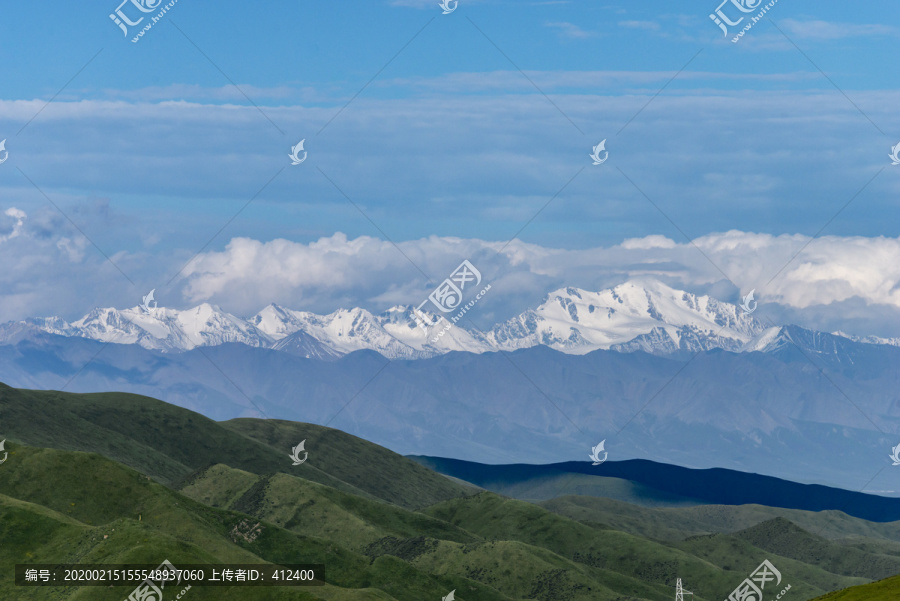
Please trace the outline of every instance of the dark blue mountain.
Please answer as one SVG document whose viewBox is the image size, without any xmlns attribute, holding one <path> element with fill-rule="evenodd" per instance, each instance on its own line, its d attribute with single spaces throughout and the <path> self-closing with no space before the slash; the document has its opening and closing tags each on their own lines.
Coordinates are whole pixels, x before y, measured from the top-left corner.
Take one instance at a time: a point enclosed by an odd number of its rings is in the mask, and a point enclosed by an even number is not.
<svg viewBox="0 0 900 601">
<path fill-rule="evenodd" d="M 644 460 L 609 461 L 593 467 L 590 462 L 568 462 L 544 465 L 515 464 L 509 465 L 491 465 L 437 457 L 409 456 L 432 470 L 499 492 L 531 481 L 568 474 L 580 474 L 604 478 L 617 478 L 640 484 L 663 496 L 674 496 L 700 503 L 727 505 L 757 504 L 766 506 L 813 511 L 835 510 L 870 521 L 887 522 L 900 520 L 900 498 L 889 498 L 818 485 L 807 485 L 767 476 L 718 468 L 699 470 Z"/>
</svg>

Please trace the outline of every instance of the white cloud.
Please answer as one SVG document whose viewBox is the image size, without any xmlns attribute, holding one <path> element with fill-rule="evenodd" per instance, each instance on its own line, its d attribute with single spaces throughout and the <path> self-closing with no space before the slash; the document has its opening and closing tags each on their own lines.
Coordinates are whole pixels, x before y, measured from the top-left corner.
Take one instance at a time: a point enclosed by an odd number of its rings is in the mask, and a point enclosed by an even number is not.
<svg viewBox="0 0 900 601">
<path fill-rule="evenodd" d="M 743 73 L 688 70 L 680 73 L 675 71 L 526 71 L 527 80 L 517 71 L 505 70 L 489 72 L 455 72 L 436 76 L 395 78 L 382 80 L 372 84 L 377 87 L 386 88 L 390 87 L 418 89 L 424 91 L 467 94 L 494 90 L 507 92 L 534 91 L 530 79 L 545 91 L 563 88 L 570 89 L 583 89 L 604 88 L 606 95 L 627 92 L 636 87 L 656 87 L 670 80 L 677 74 L 679 82 L 710 85 L 721 81 L 786 83 L 793 82 L 816 81 L 822 76 L 812 70 L 774 73 Z"/>
<path fill-rule="evenodd" d="M 339 233 L 306 245 L 281 239 L 264 242 L 242 238 L 232 240 L 224 251 L 204 254 L 191 266 L 185 291 L 190 303 L 205 301 L 231 304 L 248 314 L 271 302 L 322 312 L 357 304 L 378 312 L 394 304 L 417 304 L 430 290 L 417 265 L 436 282 L 445 277 L 462 259 L 469 258 L 493 284 L 491 306 L 481 318 L 490 323 L 535 305 L 545 293 L 567 285 L 596 290 L 633 278 L 651 276 L 692 292 L 731 291 L 726 301 L 736 302 L 740 291 L 755 290 L 761 305 L 767 304 L 795 312 L 815 308 L 815 322 L 806 325 L 830 328 L 840 320 L 840 302 L 862 300 L 865 304 L 900 311 L 900 239 L 828 236 L 814 241 L 803 235 L 778 235 L 732 231 L 703 236 L 686 243 L 656 235 L 626 240 L 619 245 L 578 250 L 556 249 L 515 241 L 499 252 L 504 244 L 474 239 L 432 237 L 399 243 L 399 250 L 387 241 L 366 237 L 351 239 Z M 722 289 L 722 269 L 735 285 Z"/>
<path fill-rule="evenodd" d="M 621 245 L 621 247 L 628 250 L 639 249 L 644 249 L 661 248 L 670 249 L 675 247 L 676 243 L 672 240 L 664 236 L 656 235 L 651 235 L 640 238 L 634 238 L 626 239 Z"/>
<path fill-rule="evenodd" d="M 7 231 L 10 233 L 0 233 L 0 243 L 6 242 L 19 236 L 20 235 L 27 216 L 25 212 L 12 206 L 3 213 L 8 217 L 14 218 L 15 222 L 8 231 L 5 225 L 0 230 L 0 232 Z"/>
<path fill-rule="evenodd" d="M 877 36 L 900 36 L 900 28 L 893 26 L 877 24 L 861 24 L 834 22 L 810 19 L 806 20 L 786 18 L 776 20 L 777 28 L 769 26 L 763 30 L 755 28 L 740 39 L 740 46 L 743 50 L 769 52 L 776 51 L 796 53 L 794 42 L 810 44 L 818 42 L 827 42 L 858 37 L 871 38 Z M 739 30 L 734 28 L 728 36 L 717 38 L 716 44 L 722 46 L 733 46 L 732 37 Z"/>
<path fill-rule="evenodd" d="M 736 233 L 701 235 L 734 227 L 775 233 L 816 231 L 885 164 L 890 146 L 838 92 L 728 91 L 701 94 L 672 88 L 649 104 L 618 138 L 612 135 L 647 103 L 648 95 L 553 94 L 554 102 L 588 134 L 583 138 L 539 93 L 454 97 L 451 110 L 432 98 L 359 98 L 314 142 L 309 136 L 310 160 L 304 167 L 285 169 L 210 247 L 220 252 L 201 255 L 184 289 L 162 291 L 171 305 L 211 300 L 236 313 L 254 313 L 269 301 L 321 312 L 358 304 L 373 309 L 417 302 L 428 289 L 424 279 L 389 242 L 359 236 L 374 230 L 314 167 L 319 166 L 385 231 L 402 242 L 399 246 L 436 282 L 464 258 L 476 259 L 499 285 L 485 304 L 485 318 L 503 318 L 536 304 L 547 291 L 565 284 L 598 289 L 638 275 L 652 275 L 696 291 L 712 290 L 723 278 L 617 170 L 624 172 L 745 291 L 755 288 L 764 307 L 774 302 L 801 312 L 796 318 L 843 330 L 841 303 L 853 303 L 859 333 L 884 334 L 891 321 L 875 311 L 897 310 L 894 238 L 828 238 L 815 242 L 770 288 L 765 282 L 808 240 L 803 237 Z M 32 187 L 7 179 L 0 192 L 28 215 L 20 227 L 16 216 L 5 214 L 4 273 L 0 273 L 0 320 L 58 313 L 77 318 L 95 306 L 133 306 L 148 290 L 166 281 L 285 164 L 288 147 L 335 115 L 335 108 L 262 107 L 289 135 L 288 143 L 254 108 L 189 103 L 55 102 L 28 129 L 16 158 L 26 173 L 137 283 L 134 288 Z M 890 167 L 833 223 L 834 231 L 896 234 L 890 221 L 876 217 L 893 212 L 900 188 Z M 610 163 L 583 171 L 521 234 L 539 245 L 514 242 L 498 257 L 502 242 L 484 242 L 473 238 L 506 239 L 527 222 L 586 162 L 591 145 L 609 136 Z M 854 91 L 853 100 L 887 131 L 895 122 L 896 91 Z M 113 222 L 100 207 L 93 215 L 78 213 L 85 189 L 108 197 L 132 222 Z M 0 125 L 27 121 L 43 104 L 36 101 L 0 101 Z M 651 89 L 660 74 L 630 74 Z M 146 248 L 118 243 L 125 236 L 150 241 Z M 576 73 L 556 73 L 558 85 L 579 80 Z M 454 233 L 466 238 L 419 238 L 429 232 Z M 350 233 L 347 241 L 331 235 L 336 229 Z M 822 246 L 841 250 L 845 256 L 830 256 Z"/>
<path fill-rule="evenodd" d="M 83 261 L 85 257 L 85 252 L 90 243 L 82 236 L 73 238 L 67 237 L 60 237 L 56 242 L 56 248 L 63 252 L 70 262 L 75 263 L 79 263 Z"/>
<path fill-rule="evenodd" d="M 5 211 L 17 224 L 3 246 L 7 267 L 0 275 L 1 320 L 56 314 L 75 319 L 96 306 L 132 306 L 153 286 L 164 305 L 183 308 L 209 301 L 239 315 L 251 315 L 270 302 L 320 313 L 357 306 L 378 312 L 395 305 L 416 305 L 465 258 L 473 261 L 493 288 L 473 318 L 483 328 L 539 304 L 545 294 L 564 285 L 597 290 L 634 278 L 653 277 L 679 288 L 734 302 L 751 289 L 755 289 L 761 315 L 826 331 L 842 330 L 857 334 L 900 335 L 900 237 L 825 236 L 815 240 L 800 234 L 775 235 L 734 230 L 701 236 L 690 242 L 658 234 L 626 239 L 618 244 L 569 249 L 523 242 L 435 236 L 393 243 L 369 236 L 349 237 L 340 232 L 306 243 L 284 239 L 262 240 L 245 237 L 233 237 L 221 251 L 204 252 L 188 265 L 183 277 L 171 286 L 162 285 L 172 273 L 172 265 L 180 265 L 192 255 L 189 249 L 168 250 L 164 256 L 113 251 L 107 239 L 95 238 L 137 285 L 133 286 L 67 221 L 48 207 L 26 220 L 24 210 Z M 94 233 L 118 219 L 97 211 L 78 216 L 80 226 Z"/>
<path fill-rule="evenodd" d="M 596 33 L 582 29 L 582 28 L 572 23 L 566 22 L 547 22 L 546 26 L 557 30 L 561 36 L 574 39 L 581 39 L 593 37 L 597 34 Z"/>
<path fill-rule="evenodd" d="M 110 225 L 109 217 L 88 207 L 82 214 L 66 203 L 69 214 L 79 221 L 80 231 L 54 208 L 46 206 L 45 200 L 28 206 L 28 210 L 13 208 L 6 209 L 3 214 L 15 220 L 11 227 L 3 227 L 2 244 L 3 268 L 0 272 L 0 320 L 57 314 L 63 314 L 69 317 L 86 313 L 85 308 L 105 305 L 121 291 L 130 292 L 130 283 L 94 248 L 81 232 L 86 230 L 92 234 Z"/>
<path fill-rule="evenodd" d="M 263 99 L 283 101 L 288 98 L 293 102 L 307 102 L 313 99 L 324 100 L 320 95 L 309 93 L 310 87 L 297 88 L 285 85 L 274 87 L 260 87 L 245 83 L 236 85 L 227 85 L 216 87 L 203 86 L 195 84 L 171 84 L 163 86 L 151 86 L 129 90 L 109 89 L 103 90 L 103 94 L 107 99 L 125 100 L 139 102 L 163 101 L 176 99 L 198 101 L 224 102 L 229 101 L 241 103 L 248 97 L 258 102 Z"/>
<path fill-rule="evenodd" d="M 779 26 L 786 30 L 788 34 L 799 39 L 816 40 L 831 40 L 855 37 L 869 37 L 882 35 L 893 36 L 900 34 L 900 28 L 881 24 L 861 24 L 830 22 L 822 20 L 802 20 L 786 18 L 778 21 Z"/>
<path fill-rule="evenodd" d="M 619 27 L 633 29 L 640 29 L 654 31 L 660 30 L 661 26 L 659 23 L 651 21 L 631 20 L 627 20 L 618 22 Z"/>
</svg>

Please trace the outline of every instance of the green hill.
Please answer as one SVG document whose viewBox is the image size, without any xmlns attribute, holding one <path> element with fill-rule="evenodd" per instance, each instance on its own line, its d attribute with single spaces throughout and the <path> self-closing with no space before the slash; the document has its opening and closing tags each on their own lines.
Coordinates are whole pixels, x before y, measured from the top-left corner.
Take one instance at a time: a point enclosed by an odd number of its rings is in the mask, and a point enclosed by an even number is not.
<svg viewBox="0 0 900 601">
<path fill-rule="evenodd" d="M 696 601 L 721 601 L 765 558 L 777 565 L 798 601 L 900 572 L 900 545 L 897 524 L 874 524 L 832 512 L 823 515 L 757 506 L 650 508 L 604 498 L 571 496 L 536 504 L 478 490 L 435 473 L 406 457 L 333 429 L 287 421 L 242 419 L 219 423 L 156 400 L 134 395 L 20 391 L 0 385 L 0 439 L 7 438 L 8 460 L 0 466 L 0 600 L 122 600 L 133 587 L 89 588 L 25 588 L 12 585 L 13 565 L 36 563 L 225 563 L 324 563 L 324 586 L 302 588 L 191 588 L 189 599 L 437 601 L 453 590 L 458 601 L 662 601 L 672 599 L 676 578 L 682 578 Z M 288 457 L 290 448 L 305 439 L 310 459 L 298 467 Z M 259 526 L 248 536 L 247 524 Z"/>
<path fill-rule="evenodd" d="M 834 592 L 816 598 L 814 601 L 896 601 L 900 596 L 900 576 L 895 576 L 887 579 Z"/>
<path fill-rule="evenodd" d="M 310 424 L 279 420 L 235 419 L 221 423 L 226 427 L 269 448 L 278 455 L 279 462 L 283 464 L 289 450 L 301 440 L 306 440 L 306 449 L 311 453 L 307 464 L 377 498 L 410 508 L 424 507 L 439 501 L 472 493 L 475 489 L 457 484 L 409 459 L 384 448 L 338 430 Z M 330 482 L 321 482 L 332 486 Z"/>
<path fill-rule="evenodd" d="M 779 517 L 756 525 L 732 535 L 764 550 L 807 563 L 814 563 L 835 574 L 861 577 L 872 580 L 877 580 L 900 573 L 900 557 L 869 552 L 835 543 L 809 533 L 784 518 Z"/>
<path fill-rule="evenodd" d="M 402 456 L 340 431 L 315 425 L 275 420 L 235 420 L 219 423 L 191 411 L 147 397 L 123 393 L 75 394 L 46 391 L 19 390 L 0 384 L 0 436 L 32 446 L 95 452 L 147 474 L 165 484 L 172 484 L 214 464 L 222 463 L 256 474 L 289 473 L 358 495 L 381 499 L 405 507 L 414 508 L 470 493 L 469 489 L 433 472 Z M 291 466 L 289 451 L 305 438 L 310 459 L 301 466 Z M 386 474 L 385 478 L 366 477 L 374 473 Z"/>
<path fill-rule="evenodd" d="M 480 539 L 464 530 L 417 512 L 356 496 L 313 482 L 283 474 L 260 477 L 222 465 L 216 465 L 197 477 L 180 491 L 184 494 L 211 506 L 236 510 L 271 522 L 291 530 L 323 536 L 348 547 L 361 551 L 373 542 L 386 537 L 408 537 L 423 536 L 463 543 L 473 542 Z"/>
<path fill-rule="evenodd" d="M 16 563 L 158 563 L 167 558 L 173 563 L 324 563 L 328 586 L 299 592 L 284 589 L 285 599 L 331 598 L 336 588 L 356 590 L 375 587 L 398 601 L 412 601 L 424 594 L 449 590 L 440 576 L 424 573 L 393 557 L 374 558 L 350 550 L 332 540 L 288 530 L 263 521 L 258 536 L 247 538 L 234 535 L 246 515 L 201 504 L 131 469 L 96 454 L 14 446 L 10 460 L 0 468 L 0 489 L 11 493 L 0 498 L 0 564 L 4 567 L 0 581 L 0 599 L 41 599 L 62 598 L 121 599 L 129 593 L 128 587 L 69 589 L 41 588 L 23 589 L 12 585 L 12 565 Z M 495 590 L 464 580 L 447 583 L 466 590 L 468 597 L 486 600 L 506 598 Z M 196 589 L 198 599 L 216 599 L 222 588 Z M 244 588 L 253 595 L 232 598 L 268 599 L 265 590 Z"/>
<path fill-rule="evenodd" d="M 815 532 L 826 539 L 841 539 L 846 545 L 857 539 L 876 546 L 884 545 L 897 555 L 900 551 L 900 536 L 900 522 L 875 523 L 853 517 L 838 511 L 809 512 L 801 510 L 769 507 L 753 504 L 736 506 L 730 505 L 700 505 L 684 507 L 646 507 L 608 498 L 585 496 L 561 496 L 538 504 L 561 515 L 582 521 L 596 521 L 636 534 L 666 540 L 679 540 L 689 536 L 717 532 L 732 533 L 781 516 L 806 530 Z"/>
</svg>

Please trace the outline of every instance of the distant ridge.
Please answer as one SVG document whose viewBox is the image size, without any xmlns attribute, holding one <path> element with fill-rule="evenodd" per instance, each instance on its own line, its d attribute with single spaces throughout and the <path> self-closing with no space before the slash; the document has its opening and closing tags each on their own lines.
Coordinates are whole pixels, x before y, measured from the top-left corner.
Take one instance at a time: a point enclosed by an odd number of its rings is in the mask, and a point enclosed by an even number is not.
<svg viewBox="0 0 900 601">
<path fill-rule="evenodd" d="M 32 318 L 0 325 L 0 344 L 13 344 L 26 337 L 41 333 L 123 344 L 135 344 L 144 348 L 169 353 L 233 343 L 262 348 L 270 348 L 306 358 L 332 360 L 358 350 L 373 350 L 390 359 L 422 359 L 457 351 L 479 353 L 518 350 L 542 345 L 567 354 L 583 355 L 600 349 L 668 355 L 718 349 L 735 352 L 776 352 L 793 343 L 829 348 L 832 354 L 850 342 L 897 346 L 900 340 L 876 338 L 854 339 L 842 334 L 813 333 L 791 326 L 767 327 L 734 304 L 672 288 L 656 279 L 632 280 L 609 289 L 594 292 L 568 286 L 549 293 L 538 306 L 482 332 L 468 330 L 460 323 L 438 338 L 439 325 L 418 328 L 411 306 L 396 306 L 376 315 L 363 308 L 340 309 L 325 316 L 271 304 L 252 317 L 242 318 L 207 303 L 183 311 L 162 306 L 149 310 L 138 306 L 126 309 L 98 308 L 70 324 L 60 317 Z M 424 313 L 433 324 L 441 323 L 437 315 Z"/>
<path fill-rule="evenodd" d="M 599 466 L 593 466 L 588 462 L 569 462 L 541 465 L 516 464 L 504 465 L 491 465 L 446 458 L 422 456 L 409 456 L 423 465 L 438 472 L 490 490 L 496 490 L 510 485 L 555 475 L 574 474 L 623 479 L 638 483 L 661 492 L 711 504 L 730 505 L 756 504 L 782 508 L 815 511 L 837 510 L 852 516 L 876 522 L 888 522 L 900 520 L 900 498 L 889 498 L 819 485 L 801 484 L 773 477 L 719 468 L 693 469 L 645 460 L 608 461 Z"/>
<path fill-rule="evenodd" d="M 132 344 L 107 344 L 89 339 L 40 333 L 0 347 L 0 381 L 22 388 L 82 391 L 124 391 L 156 397 L 218 420 L 262 416 L 324 424 L 337 415 L 334 425 L 406 455 L 425 455 L 494 464 L 528 461 L 537 465 L 586 458 L 591 446 L 612 436 L 652 398 L 631 427 L 606 442 L 615 446 L 614 460 L 640 458 L 702 468 L 718 467 L 860 491 L 873 476 L 869 490 L 897 491 L 896 468 L 890 468 L 890 449 L 898 443 L 897 367 L 900 363 L 900 347 L 868 344 L 788 326 L 767 352 L 729 352 L 718 349 L 686 356 L 600 350 L 582 355 L 564 353 L 542 345 L 507 353 L 448 353 L 425 359 L 389 361 L 375 350 L 362 350 L 327 360 L 233 342 L 183 352 L 163 353 Z"/>
</svg>

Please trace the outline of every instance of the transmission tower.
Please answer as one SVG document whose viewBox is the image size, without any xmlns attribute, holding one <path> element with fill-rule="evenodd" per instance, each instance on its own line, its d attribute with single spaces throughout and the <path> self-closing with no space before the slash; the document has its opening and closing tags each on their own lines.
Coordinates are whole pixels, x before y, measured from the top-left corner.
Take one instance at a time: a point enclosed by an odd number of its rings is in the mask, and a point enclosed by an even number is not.
<svg viewBox="0 0 900 601">
<path fill-rule="evenodd" d="M 684 594 L 693 595 L 693 593 L 689 591 L 683 591 L 682 581 L 679 577 L 676 584 L 676 601 L 684 601 Z"/>
</svg>

